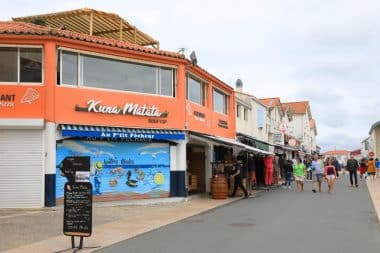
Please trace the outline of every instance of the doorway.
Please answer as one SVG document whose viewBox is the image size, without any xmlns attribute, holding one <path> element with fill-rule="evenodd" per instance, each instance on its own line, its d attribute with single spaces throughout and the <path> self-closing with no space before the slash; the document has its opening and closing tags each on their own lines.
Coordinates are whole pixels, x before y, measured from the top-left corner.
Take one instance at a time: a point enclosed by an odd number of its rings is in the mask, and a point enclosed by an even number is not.
<svg viewBox="0 0 380 253">
<path fill-rule="evenodd" d="M 187 185 L 189 190 L 189 194 L 200 193 L 204 193 L 206 190 L 206 186 L 205 181 L 206 183 L 205 168 L 205 149 L 203 146 L 189 145 L 187 148 Z"/>
</svg>

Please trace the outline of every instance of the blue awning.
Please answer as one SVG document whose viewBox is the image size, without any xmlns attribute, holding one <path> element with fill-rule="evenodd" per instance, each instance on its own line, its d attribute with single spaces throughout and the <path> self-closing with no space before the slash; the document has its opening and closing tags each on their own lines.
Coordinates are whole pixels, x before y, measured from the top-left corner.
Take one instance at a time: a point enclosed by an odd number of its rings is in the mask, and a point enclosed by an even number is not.
<svg viewBox="0 0 380 253">
<path fill-rule="evenodd" d="M 115 127 L 95 126 L 77 125 L 65 124 L 61 124 L 61 133 L 63 137 L 71 137 L 100 138 L 98 139 L 107 138 L 116 139 L 149 141 L 150 140 L 185 140 L 185 133 L 179 130 L 149 129 L 123 128 Z"/>
</svg>

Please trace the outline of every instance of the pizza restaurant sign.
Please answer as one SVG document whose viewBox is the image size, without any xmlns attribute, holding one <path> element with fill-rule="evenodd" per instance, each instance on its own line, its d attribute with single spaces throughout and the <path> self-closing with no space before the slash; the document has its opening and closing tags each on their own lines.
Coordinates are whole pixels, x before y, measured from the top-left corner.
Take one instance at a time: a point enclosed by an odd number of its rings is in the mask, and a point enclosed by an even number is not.
<svg viewBox="0 0 380 253">
<path fill-rule="evenodd" d="M 3 107 L 9 107 L 7 108 L 13 107 L 11 108 L 15 107 L 17 100 L 16 101 L 17 95 L 12 93 L 10 94 L 6 94 L 0 93 L 0 108 Z M 39 99 L 39 94 L 37 90 L 30 88 L 28 88 L 25 92 L 20 101 L 20 103 L 25 104 L 31 104 L 35 101 Z"/>
<path fill-rule="evenodd" d="M 168 117 L 168 112 L 161 112 L 155 105 L 149 106 L 145 104 L 144 105 L 140 105 L 136 103 L 125 103 L 123 107 L 115 105 L 109 105 L 102 103 L 104 101 L 91 99 L 87 103 L 87 107 L 81 107 L 77 105 L 75 107 L 75 111 L 88 112 L 107 114 L 128 115 L 136 116 L 153 117 Z"/>
</svg>

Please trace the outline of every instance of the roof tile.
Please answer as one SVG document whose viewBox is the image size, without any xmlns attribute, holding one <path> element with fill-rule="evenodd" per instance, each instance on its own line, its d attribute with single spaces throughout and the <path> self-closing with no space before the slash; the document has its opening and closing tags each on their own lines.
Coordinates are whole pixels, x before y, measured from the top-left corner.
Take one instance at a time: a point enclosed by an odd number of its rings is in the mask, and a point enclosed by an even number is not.
<svg viewBox="0 0 380 253">
<path fill-rule="evenodd" d="M 307 109 L 309 105 L 309 102 L 307 101 L 300 101 L 298 102 L 294 102 L 282 103 L 283 108 L 287 108 L 287 107 L 293 111 L 293 113 L 298 114 L 303 114 L 307 113 Z"/>
<path fill-rule="evenodd" d="M 281 104 L 280 99 L 281 98 L 277 97 L 275 98 L 265 98 L 259 99 L 263 104 L 271 108 L 277 106 Z"/>
<path fill-rule="evenodd" d="M 66 38 L 100 44 L 116 47 L 137 51 L 153 54 L 176 58 L 185 59 L 185 57 L 183 54 L 167 51 L 150 48 L 116 40 L 74 32 L 66 30 L 61 30 L 53 28 L 46 27 L 33 24 L 21 22 L 7 21 L 0 21 L 0 34 L 30 35 L 47 35 Z"/>
</svg>

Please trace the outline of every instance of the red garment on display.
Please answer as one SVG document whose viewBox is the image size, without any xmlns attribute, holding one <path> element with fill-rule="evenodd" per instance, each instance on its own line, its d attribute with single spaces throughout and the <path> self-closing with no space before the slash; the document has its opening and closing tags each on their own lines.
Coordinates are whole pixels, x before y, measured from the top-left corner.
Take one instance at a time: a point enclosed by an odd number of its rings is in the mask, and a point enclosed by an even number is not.
<svg viewBox="0 0 380 253">
<path fill-rule="evenodd" d="M 272 156 L 268 156 L 264 158 L 264 164 L 266 171 L 269 170 L 273 170 L 273 158 Z"/>
</svg>

